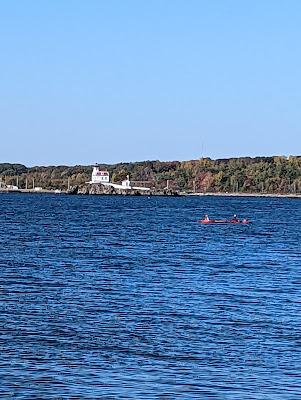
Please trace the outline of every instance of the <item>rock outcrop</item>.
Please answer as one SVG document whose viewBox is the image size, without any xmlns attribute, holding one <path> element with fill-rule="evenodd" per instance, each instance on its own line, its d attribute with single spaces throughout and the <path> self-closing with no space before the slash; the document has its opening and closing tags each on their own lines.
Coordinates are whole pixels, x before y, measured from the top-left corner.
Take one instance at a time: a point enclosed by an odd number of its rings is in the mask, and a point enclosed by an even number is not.
<svg viewBox="0 0 301 400">
<path fill-rule="evenodd" d="M 123 195 L 142 196 L 140 195 L 147 196 L 178 196 L 179 194 L 178 192 L 170 189 L 166 189 L 162 190 L 153 189 L 149 191 L 139 190 L 131 190 L 117 189 L 110 186 L 106 186 L 95 184 L 92 185 L 74 186 L 69 189 L 67 193 L 68 194 L 94 195 Z"/>
</svg>

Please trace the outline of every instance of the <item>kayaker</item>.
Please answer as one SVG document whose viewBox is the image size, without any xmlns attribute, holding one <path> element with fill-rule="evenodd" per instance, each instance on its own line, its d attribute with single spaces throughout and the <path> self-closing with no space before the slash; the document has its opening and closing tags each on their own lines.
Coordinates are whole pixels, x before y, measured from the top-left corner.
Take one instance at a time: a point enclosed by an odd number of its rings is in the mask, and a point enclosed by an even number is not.
<svg viewBox="0 0 301 400">
<path fill-rule="evenodd" d="M 233 223 L 238 222 L 239 222 L 239 221 L 236 214 L 234 214 L 232 219 L 231 222 L 235 222 Z"/>
<path fill-rule="evenodd" d="M 210 221 L 208 214 L 205 214 L 204 217 L 204 221 Z"/>
</svg>

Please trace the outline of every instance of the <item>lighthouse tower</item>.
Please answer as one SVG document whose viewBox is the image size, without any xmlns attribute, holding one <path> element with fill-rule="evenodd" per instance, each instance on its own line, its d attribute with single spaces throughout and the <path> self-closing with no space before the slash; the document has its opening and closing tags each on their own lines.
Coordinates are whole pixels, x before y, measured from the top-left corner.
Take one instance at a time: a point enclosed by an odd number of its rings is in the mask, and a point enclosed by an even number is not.
<svg viewBox="0 0 301 400">
<path fill-rule="evenodd" d="M 98 166 L 94 166 L 93 169 L 90 184 L 98 184 L 109 183 L 110 180 L 109 173 L 108 171 L 101 171 Z"/>
</svg>

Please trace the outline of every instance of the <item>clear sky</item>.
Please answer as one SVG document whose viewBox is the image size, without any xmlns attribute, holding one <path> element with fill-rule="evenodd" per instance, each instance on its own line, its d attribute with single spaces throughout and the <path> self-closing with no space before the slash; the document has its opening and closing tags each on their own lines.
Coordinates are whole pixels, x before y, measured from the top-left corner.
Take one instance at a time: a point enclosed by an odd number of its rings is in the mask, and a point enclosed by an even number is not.
<svg viewBox="0 0 301 400">
<path fill-rule="evenodd" d="M 301 154 L 301 0 L 124 0 L 24 0 L 20 1 L 0 0 L 0 83 L 0 162 L 20 162 L 28 165 L 81 164 L 143 160 L 182 160 L 209 156 L 213 158 L 240 156 Z"/>
</svg>

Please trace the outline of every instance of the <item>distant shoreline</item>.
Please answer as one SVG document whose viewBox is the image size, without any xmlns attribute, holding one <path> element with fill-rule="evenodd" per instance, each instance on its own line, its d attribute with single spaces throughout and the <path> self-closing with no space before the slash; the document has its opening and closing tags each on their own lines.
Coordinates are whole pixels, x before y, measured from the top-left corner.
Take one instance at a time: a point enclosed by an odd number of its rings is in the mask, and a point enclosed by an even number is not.
<svg viewBox="0 0 301 400">
<path fill-rule="evenodd" d="M 176 195 L 182 197 L 189 196 L 208 197 L 212 196 L 217 197 L 255 197 L 278 198 L 301 198 L 301 194 L 290 194 L 262 193 L 236 193 L 238 192 L 226 193 L 221 192 L 215 193 L 211 192 L 203 193 L 189 193 L 181 192 Z M 69 195 L 66 191 L 57 192 L 53 190 L 41 190 L 37 191 L 33 190 L 27 190 L 23 189 L 15 190 L 0 189 L 0 194 L 10 193 L 19 194 L 54 194 L 58 195 L 62 194 Z M 87 194 L 79 193 L 77 194 L 72 194 L 72 196 L 76 195 L 81 196 L 89 195 L 90 196 L 138 196 L 134 193 L 120 194 Z M 174 197 L 169 195 L 165 195 L 161 193 L 155 194 L 156 193 L 143 194 L 144 197 L 154 196 L 157 197 Z"/>
<path fill-rule="evenodd" d="M 266 193 L 235 193 L 237 192 L 229 193 L 221 193 L 223 192 L 215 193 L 211 193 L 207 192 L 209 193 L 193 193 L 187 194 L 185 195 L 192 196 L 210 196 L 231 197 L 266 197 L 293 198 L 301 198 L 301 194 L 286 194 Z"/>
<path fill-rule="evenodd" d="M 15 189 L 44 192 L 49 190 L 50 194 L 55 188 L 59 192 L 72 192 L 72 194 L 123 194 L 119 191 L 131 189 L 142 192 L 148 188 L 149 195 L 186 195 L 239 196 L 299 198 L 301 194 L 301 156 L 277 156 L 273 157 L 245 157 L 213 160 L 209 158 L 202 158 L 194 160 L 162 162 L 158 160 L 116 164 L 112 165 L 100 164 L 91 165 L 34 167 L 29 168 L 21 164 L 0 163 L 0 189 Z M 101 181 L 105 177 L 107 182 Z"/>
</svg>

